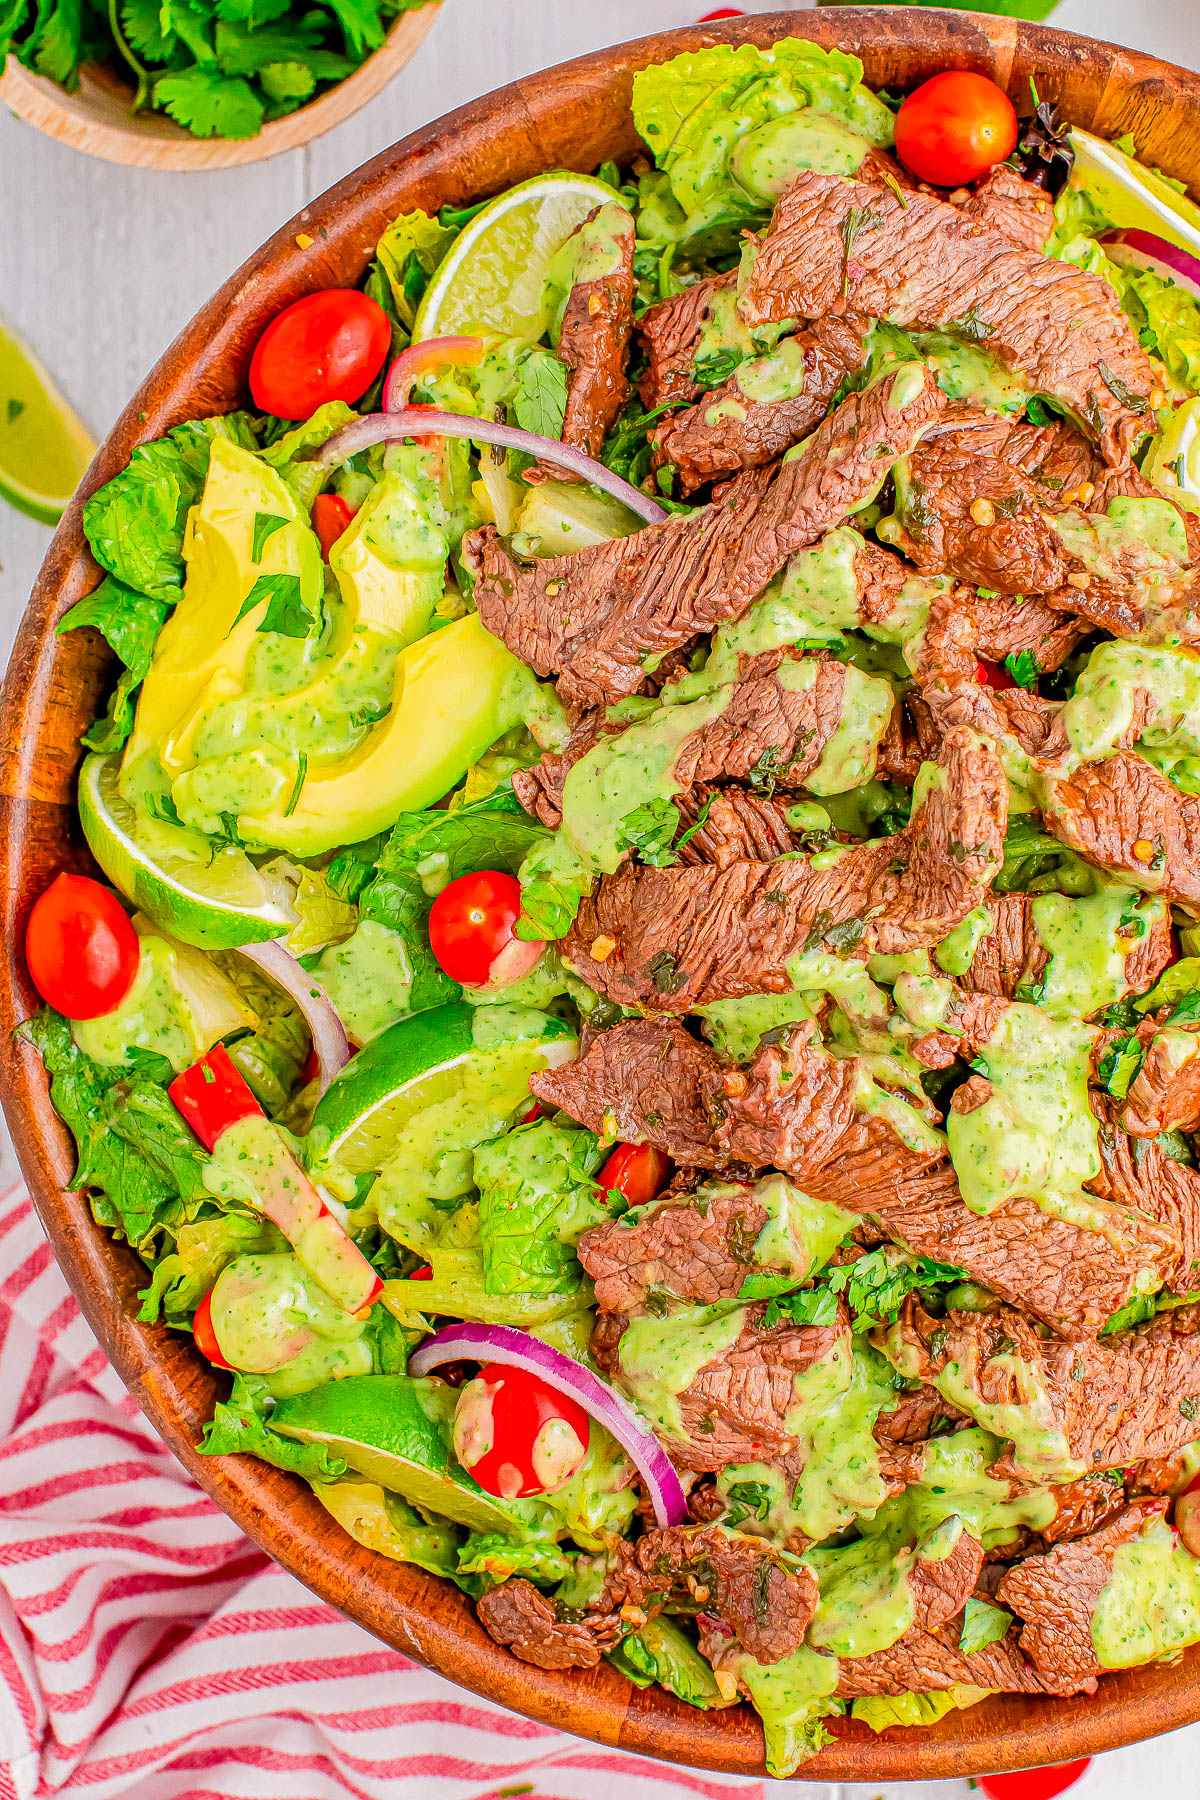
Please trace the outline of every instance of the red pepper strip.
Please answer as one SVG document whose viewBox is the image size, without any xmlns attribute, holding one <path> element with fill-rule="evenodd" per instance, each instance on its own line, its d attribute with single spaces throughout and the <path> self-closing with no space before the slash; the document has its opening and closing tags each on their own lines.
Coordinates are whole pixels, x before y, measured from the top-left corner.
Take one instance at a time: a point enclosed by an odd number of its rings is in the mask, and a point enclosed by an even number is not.
<svg viewBox="0 0 1200 1800">
<path fill-rule="evenodd" d="M 210 1151 L 229 1129 L 243 1125 L 244 1172 L 252 1185 L 259 1210 L 287 1237 L 303 1266 L 346 1311 L 357 1312 L 373 1303 L 382 1289 L 382 1281 L 286 1147 L 277 1130 L 266 1117 L 222 1045 L 218 1045 L 170 1084 L 168 1091 L 181 1114 Z"/>
<path fill-rule="evenodd" d="M 261 1114 L 262 1110 L 250 1089 L 234 1065 L 224 1045 L 218 1043 L 213 1049 L 169 1084 L 168 1091 L 178 1110 L 209 1151 L 213 1150 L 217 1140 L 229 1126 L 246 1117 Z"/>
</svg>

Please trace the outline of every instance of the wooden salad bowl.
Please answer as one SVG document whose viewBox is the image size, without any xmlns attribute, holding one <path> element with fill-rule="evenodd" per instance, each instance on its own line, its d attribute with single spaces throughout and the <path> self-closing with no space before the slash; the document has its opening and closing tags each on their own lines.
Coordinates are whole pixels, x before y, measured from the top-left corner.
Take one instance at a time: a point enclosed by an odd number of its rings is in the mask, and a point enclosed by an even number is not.
<svg viewBox="0 0 1200 1800">
<path fill-rule="evenodd" d="M 208 170 L 255 163 L 306 144 L 346 121 L 379 94 L 416 53 L 438 17 L 440 5 L 431 0 L 422 7 L 399 14 L 382 45 L 349 76 L 292 113 L 268 123 L 252 139 L 198 139 L 161 111 L 131 112 L 135 89 L 111 67 L 97 63 L 84 65 L 76 93 L 68 93 L 56 83 L 21 66 L 13 55 L 0 70 L 0 100 L 12 113 L 59 142 L 103 160 L 137 167 L 176 170 Z"/>
<path fill-rule="evenodd" d="M 51 1105 L 40 1059 L 10 1031 L 36 1004 L 20 952 L 31 902 L 62 867 L 92 868 L 73 807 L 79 733 L 102 709 L 113 661 L 96 633 L 76 630 L 58 639 L 54 623 L 99 580 L 81 529 L 81 500 L 124 467 L 134 446 L 185 420 L 245 404 L 248 361 L 259 332 L 281 307 L 316 288 L 359 281 L 385 225 L 399 210 L 465 203 L 557 166 L 589 171 L 607 157 L 629 158 L 638 148 L 628 110 L 636 69 L 714 41 L 766 43 L 797 34 L 859 53 L 870 85 L 904 89 L 949 66 L 991 74 L 1023 107 L 1031 80 L 1074 121 L 1109 138 L 1131 131 L 1142 156 L 1200 192 L 1200 78 L 1151 57 L 1031 23 L 940 10 L 851 8 L 758 16 L 644 38 L 537 74 L 446 116 L 386 151 L 291 220 L 224 285 L 168 350 L 107 438 L 59 527 L 24 617 L 0 703 L 0 899 L 6 956 L 0 959 L 0 1095 L 34 1201 L 65 1273 L 106 1353 L 151 1421 L 196 1480 L 257 1544 L 342 1612 L 399 1650 L 518 1713 L 624 1750 L 749 1776 L 762 1772 L 762 1732 L 748 1707 L 703 1714 L 655 1688 L 637 1691 L 606 1662 L 591 1672 L 548 1673 L 518 1661 L 484 1634 L 469 1600 L 447 1582 L 358 1547 L 299 1480 L 246 1457 L 201 1458 L 195 1445 L 224 1384 L 183 1335 L 135 1321 L 143 1265 L 93 1223 L 85 1199 L 71 1191 L 73 1148 Z M 1200 1718 L 1200 1664 L 1194 1651 L 1180 1663 L 1104 1678 L 1094 1698 L 995 1697 L 926 1729 L 892 1729 L 877 1737 L 852 1720 L 835 1721 L 836 1740 L 801 1771 L 806 1778 L 878 1782 L 966 1775 L 1071 1759 L 1167 1731 Z"/>
</svg>

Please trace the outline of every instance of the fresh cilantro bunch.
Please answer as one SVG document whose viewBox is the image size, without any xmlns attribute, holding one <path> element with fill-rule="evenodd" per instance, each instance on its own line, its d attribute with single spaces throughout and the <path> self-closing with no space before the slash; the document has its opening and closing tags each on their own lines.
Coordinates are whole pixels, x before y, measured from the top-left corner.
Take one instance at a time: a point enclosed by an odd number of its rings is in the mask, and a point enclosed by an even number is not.
<svg viewBox="0 0 1200 1800">
<path fill-rule="evenodd" d="M 292 0 L 77 0 L 0 0 L 0 67 L 9 53 L 27 68 L 75 92 L 82 64 L 96 60 L 113 66 L 136 86 L 135 113 L 147 108 L 165 112 L 196 137 L 252 138 L 265 123 L 297 110 L 321 90 L 344 79 L 382 44 L 394 19 L 424 0 L 318 0 L 302 6 Z"/>
</svg>

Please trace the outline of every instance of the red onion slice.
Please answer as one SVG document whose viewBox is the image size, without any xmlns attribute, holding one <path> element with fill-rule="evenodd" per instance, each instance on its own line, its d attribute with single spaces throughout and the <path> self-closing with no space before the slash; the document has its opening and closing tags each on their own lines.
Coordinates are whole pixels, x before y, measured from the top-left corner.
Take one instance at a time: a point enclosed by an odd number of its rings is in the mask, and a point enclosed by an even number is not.
<svg viewBox="0 0 1200 1800">
<path fill-rule="evenodd" d="M 293 999 L 309 1027 L 318 1064 L 319 1091 L 323 1094 L 336 1074 L 350 1059 L 349 1043 L 339 1015 L 315 976 L 301 967 L 298 961 L 277 940 L 239 945 L 238 953 L 257 965 L 268 978 Z"/>
<path fill-rule="evenodd" d="M 399 354 L 391 364 L 385 380 L 382 399 L 383 409 L 387 412 L 397 412 L 407 405 L 414 382 L 427 371 L 444 366 L 475 366 L 482 360 L 484 352 L 483 340 L 475 336 L 448 336 L 420 341 L 411 345 Z"/>
<path fill-rule="evenodd" d="M 1132 228 L 1113 230 L 1102 235 L 1099 241 L 1112 260 L 1123 266 L 1149 270 L 1164 278 L 1172 280 L 1200 302 L 1200 258 L 1168 240 L 1150 232 Z"/>
<path fill-rule="evenodd" d="M 409 1373 L 422 1377 L 445 1363 L 466 1360 L 503 1363 L 538 1375 L 552 1387 L 576 1401 L 612 1435 L 630 1457 L 646 1485 L 658 1525 L 665 1528 L 688 1520 L 687 1502 L 677 1474 L 661 1444 L 624 1399 L 594 1373 L 568 1355 L 517 1328 L 463 1322 L 445 1328 L 420 1346 L 408 1360 Z"/>
<path fill-rule="evenodd" d="M 381 442 L 436 436 L 463 438 L 513 449 L 567 470 L 614 497 L 649 524 L 662 523 L 669 515 L 663 507 L 580 450 L 548 438 L 488 420 L 421 407 L 405 407 L 398 411 L 366 415 L 339 430 L 317 451 L 313 460 L 322 466 L 336 466 L 356 454 Z"/>
</svg>

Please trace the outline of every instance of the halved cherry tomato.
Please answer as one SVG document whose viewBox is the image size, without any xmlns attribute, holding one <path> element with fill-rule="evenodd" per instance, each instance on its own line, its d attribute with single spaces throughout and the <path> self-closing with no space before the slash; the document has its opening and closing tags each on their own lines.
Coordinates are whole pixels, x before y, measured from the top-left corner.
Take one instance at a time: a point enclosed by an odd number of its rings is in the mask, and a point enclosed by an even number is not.
<svg viewBox="0 0 1200 1800">
<path fill-rule="evenodd" d="M 338 400 L 351 404 L 363 394 L 379 372 L 392 346 L 391 325 L 380 304 L 358 290 L 333 288 L 304 297 L 282 310 L 261 335 L 252 357 L 249 379 L 252 398 L 258 409 L 292 421 L 306 419 L 321 405 Z"/>
<path fill-rule="evenodd" d="M 516 878 L 506 872 L 485 870 L 466 874 L 450 882 L 436 897 L 429 915 L 429 937 L 434 956 L 445 973 L 465 986 L 500 988 L 528 973 L 542 953 L 543 942 L 526 942 L 515 937 L 515 927 L 520 911 L 520 886 Z"/>
<path fill-rule="evenodd" d="M 320 542 L 323 561 L 328 562 L 331 549 L 351 523 L 356 513 L 342 496 L 334 494 L 319 494 L 314 501 L 311 510 L 311 524 Z"/>
<path fill-rule="evenodd" d="M 556 1491 L 577 1471 L 587 1451 L 590 1427 L 589 1415 L 578 1403 L 557 1391 L 536 1374 L 501 1364 L 488 1364 L 462 1388 L 455 1410 L 454 1447 L 460 1462 L 487 1492 L 509 1499 Z"/>
<path fill-rule="evenodd" d="M 640 1205 L 656 1197 L 669 1180 L 673 1165 L 664 1153 L 652 1145 L 623 1143 L 613 1151 L 596 1178 L 599 1186 L 605 1190 L 614 1190 L 622 1194 L 631 1206 Z"/>
<path fill-rule="evenodd" d="M 196 1308 L 192 1325 L 194 1340 L 202 1353 L 213 1365 L 226 1369 L 234 1368 L 222 1355 L 218 1344 L 211 1316 L 212 1291 L 210 1289 Z"/>
<path fill-rule="evenodd" d="M 213 1150 L 218 1139 L 228 1127 L 246 1117 L 261 1114 L 262 1109 L 222 1044 L 218 1043 L 204 1057 L 177 1076 L 168 1086 L 168 1093 L 184 1119 L 209 1150 Z"/>
<path fill-rule="evenodd" d="M 921 181 L 947 188 L 970 182 L 1006 159 L 1017 144 L 1018 126 L 1014 107 L 1004 91 L 986 76 L 966 71 L 946 71 L 926 81 L 904 100 L 895 122 L 896 150 L 904 166 Z"/>
<path fill-rule="evenodd" d="M 140 952 L 138 936 L 114 892 L 85 875 L 61 872 L 34 904 L 26 930 L 26 959 L 33 983 L 44 1000 L 69 1019 L 86 1020 L 111 1012 L 129 992 L 138 971 Z"/>
<path fill-rule="evenodd" d="M 1004 664 L 979 659 L 977 663 L 976 679 L 981 684 L 988 685 L 998 691 L 1014 688 L 1019 685 Z"/>
<path fill-rule="evenodd" d="M 1090 1766 L 1091 1757 L 1071 1762 L 1037 1769 L 980 1777 L 979 1786 L 990 1800 L 1050 1800 L 1074 1784 Z"/>
</svg>

